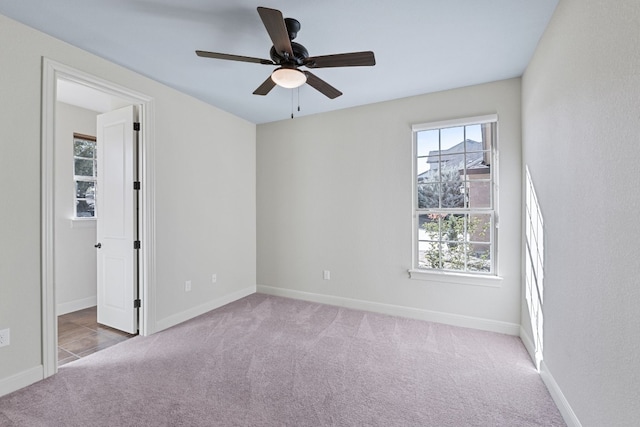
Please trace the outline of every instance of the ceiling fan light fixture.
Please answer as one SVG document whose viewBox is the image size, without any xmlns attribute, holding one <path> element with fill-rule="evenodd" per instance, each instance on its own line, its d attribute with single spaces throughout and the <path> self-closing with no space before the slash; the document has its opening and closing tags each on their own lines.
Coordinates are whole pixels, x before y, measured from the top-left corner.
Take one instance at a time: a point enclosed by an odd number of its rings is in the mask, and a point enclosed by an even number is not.
<svg viewBox="0 0 640 427">
<path fill-rule="evenodd" d="M 302 72 L 295 68 L 281 67 L 273 71 L 271 78 L 276 85 L 286 88 L 296 88 L 304 84 L 307 80 L 307 76 Z"/>
</svg>

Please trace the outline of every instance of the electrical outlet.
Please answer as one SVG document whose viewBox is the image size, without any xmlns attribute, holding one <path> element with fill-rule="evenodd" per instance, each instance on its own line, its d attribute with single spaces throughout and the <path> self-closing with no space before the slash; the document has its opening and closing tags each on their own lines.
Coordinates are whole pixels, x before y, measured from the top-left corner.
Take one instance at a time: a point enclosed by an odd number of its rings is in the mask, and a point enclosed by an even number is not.
<svg viewBox="0 0 640 427">
<path fill-rule="evenodd" d="M 214 285 L 217 281 L 217 274 L 214 273 L 212 276 L 212 283 L 214 283 Z"/>
<path fill-rule="evenodd" d="M 190 280 L 185 282 L 185 292 L 190 292 L 192 287 L 192 282 Z"/>
<path fill-rule="evenodd" d="M 0 347 L 7 346 L 10 344 L 10 328 L 6 328 L 8 329 L 0 330 Z"/>
<path fill-rule="evenodd" d="M 331 278 L 331 274 L 329 270 L 324 270 L 323 273 L 323 280 L 330 280 Z"/>
</svg>

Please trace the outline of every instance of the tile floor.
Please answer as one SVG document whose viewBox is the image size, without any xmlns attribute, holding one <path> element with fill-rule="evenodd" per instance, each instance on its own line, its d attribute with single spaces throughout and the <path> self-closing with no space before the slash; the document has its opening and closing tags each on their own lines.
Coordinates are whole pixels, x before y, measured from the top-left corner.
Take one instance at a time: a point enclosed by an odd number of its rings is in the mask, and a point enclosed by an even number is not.
<svg viewBox="0 0 640 427">
<path fill-rule="evenodd" d="M 135 336 L 98 324 L 97 321 L 96 307 L 92 307 L 63 315 L 58 317 L 58 367 L 96 352 Z"/>
</svg>

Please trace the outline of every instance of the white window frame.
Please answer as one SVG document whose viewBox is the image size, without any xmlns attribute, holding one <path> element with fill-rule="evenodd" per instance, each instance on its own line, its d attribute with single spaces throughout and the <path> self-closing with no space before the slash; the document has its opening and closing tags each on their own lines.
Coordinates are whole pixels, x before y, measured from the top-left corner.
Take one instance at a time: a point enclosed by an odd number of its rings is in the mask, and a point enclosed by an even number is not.
<svg viewBox="0 0 640 427">
<path fill-rule="evenodd" d="M 73 211 L 73 220 L 86 221 L 96 220 L 97 216 L 97 208 L 95 204 L 95 198 L 97 190 L 97 173 L 96 169 L 97 165 L 96 141 L 96 137 L 78 133 L 73 133 L 73 165 L 72 163 L 73 170 L 73 184 L 74 191 L 73 204 L 74 202 Z M 86 198 L 78 198 L 77 191 L 77 182 L 92 182 L 94 189 L 94 216 L 88 217 L 78 216 L 77 208 L 79 200 L 86 200 Z M 93 157 L 92 159 L 80 157 L 75 155 L 75 141 L 77 140 L 91 141 L 94 145 Z M 92 177 L 81 175 L 75 175 L 75 160 L 77 159 L 91 160 L 94 162 L 93 171 L 93 175 Z"/>
<path fill-rule="evenodd" d="M 411 176 L 412 182 L 412 220 L 411 224 L 412 242 L 412 260 L 409 272 L 410 278 L 425 280 L 491 286 L 500 286 L 501 279 L 498 275 L 498 250 L 497 246 L 498 236 L 498 184 L 498 142 L 499 136 L 498 127 L 498 118 L 497 114 L 486 115 L 412 125 L 412 154 L 411 158 L 412 170 Z M 491 208 L 487 209 L 483 213 L 491 213 L 492 220 L 491 227 L 491 265 L 490 272 L 456 271 L 420 267 L 418 258 L 419 254 L 418 222 L 421 209 L 418 209 L 417 190 L 417 132 L 432 130 L 481 124 L 496 123 L 494 140 L 491 148 L 492 162 L 491 168 L 492 204 Z"/>
</svg>

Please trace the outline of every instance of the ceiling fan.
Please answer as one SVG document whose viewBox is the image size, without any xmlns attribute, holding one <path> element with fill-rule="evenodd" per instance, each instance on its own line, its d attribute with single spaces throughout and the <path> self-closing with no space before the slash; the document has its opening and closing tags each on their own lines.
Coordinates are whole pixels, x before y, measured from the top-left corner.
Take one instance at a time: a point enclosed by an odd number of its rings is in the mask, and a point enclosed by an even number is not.
<svg viewBox="0 0 640 427">
<path fill-rule="evenodd" d="M 268 33 L 273 43 L 270 52 L 270 59 L 265 59 L 236 55 L 196 50 L 196 54 L 201 57 L 247 62 L 280 66 L 252 93 L 256 95 L 266 95 L 277 85 L 287 88 L 295 88 L 307 83 L 330 99 L 334 99 L 343 93 L 307 70 L 301 71 L 298 67 L 319 68 L 360 66 L 371 66 L 375 65 L 374 53 L 370 51 L 356 52 L 310 57 L 305 47 L 293 41 L 301 27 L 300 22 L 292 18 L 284 18 L 279 10 L 262 7 L 258 7 L 257 10 Z"/>
</svg>

